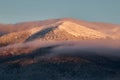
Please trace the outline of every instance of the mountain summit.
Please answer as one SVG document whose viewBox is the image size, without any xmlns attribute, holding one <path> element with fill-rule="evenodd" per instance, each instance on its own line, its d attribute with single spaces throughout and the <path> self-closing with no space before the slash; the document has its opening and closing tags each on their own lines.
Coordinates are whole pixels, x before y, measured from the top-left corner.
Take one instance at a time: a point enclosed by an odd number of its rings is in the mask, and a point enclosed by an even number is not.
<svg viewBox="0 0 120 80">
<path fill-rule="evenodd" d="M 48 40 L 46 41 L 51 40 L 82 40 L 97 39 L 104 39 L 108 36 L 107 35 L 101 32 L 97 31 L 94 30 L 81 25 L 79 25 L 75 23 L 68 21 L 62 21 L 64 22 L 59 22 L 55 24 L 51 25 L 46 28 L 45 28 L 42 30 L 41 30 L 35 34 L 34 34 L 31 36 L 30 37 L 28 40 L 38 39 L 41 40 Z"/>
<path fill-rule="evenodd" d="M 71 40 L 91 40 L 108 39 L 120 39 L 120 35 L 119 31 L 120 29 L 119 25 L 110 24 L 104 23 L 96 23 L 84 21 L 68 18 L 65 18 L 61 19 L 54 19 L 42 21 L 30 22 L 20 23 L 8 25 L 0 26 L 0 33 L 2 33 L 0 39 L 0 46 L 12 44 L 21 42 L 34 41 L 32 40 L 50 41 L 54 41 Z M 10 28 L 11 31 L 9 32 L 8 28 Z"/>
</svg>

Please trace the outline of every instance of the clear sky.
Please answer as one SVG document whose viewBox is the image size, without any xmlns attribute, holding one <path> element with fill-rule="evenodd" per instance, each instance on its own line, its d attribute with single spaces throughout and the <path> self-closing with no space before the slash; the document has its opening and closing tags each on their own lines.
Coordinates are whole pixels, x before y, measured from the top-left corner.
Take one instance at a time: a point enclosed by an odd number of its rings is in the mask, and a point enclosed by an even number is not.
<svg viewBox="0 0 120 80">
<path fill-rule="evenodd" d="M 0 0 L 0 23 L 12 23 L 28 21 L 41 20 L 43 20 L 53 18 L 58 18 L 69 17 L 84 20 L 93 21 L 108 22 L 120 24 L 120 0 Z"/>
</svg>

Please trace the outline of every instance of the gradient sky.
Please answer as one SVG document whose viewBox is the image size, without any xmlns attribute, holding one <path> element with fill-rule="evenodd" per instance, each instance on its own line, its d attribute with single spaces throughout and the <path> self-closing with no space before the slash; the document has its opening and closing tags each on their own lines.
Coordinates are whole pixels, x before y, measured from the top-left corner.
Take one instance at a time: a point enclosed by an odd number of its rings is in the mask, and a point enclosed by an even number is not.
<svg viewBox="0 0 120 80">
<path fill-rule="evenodd" d="M 0 23 L 13 23 L 26 21 L 43 20 L 53 18 L 58 18 L 69 17 L 84 20 L 93 21 L 108 22 L 120 24 L 120 0 L 0 0 Z"/>
</svg>

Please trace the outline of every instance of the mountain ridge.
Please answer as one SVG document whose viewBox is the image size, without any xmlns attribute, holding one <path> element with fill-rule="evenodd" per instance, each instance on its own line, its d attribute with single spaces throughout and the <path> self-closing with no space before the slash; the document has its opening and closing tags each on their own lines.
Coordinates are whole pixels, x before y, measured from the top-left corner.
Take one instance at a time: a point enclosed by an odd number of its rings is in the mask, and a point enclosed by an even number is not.
<svg viewBox="0 0 120 80">
<path fill-rule="evenodd" d="M 9 32 L 6 34 L 2 34 L 2 36 L 0 36 L 0 45 L 7 45 L 16 43 L 29 41 L 36 40 L 43 40 L 47 41 L 52 40 L 59 40 L 57 41 L 64 40 L 90 40 L 97 39 L 95 40 L 100 39 L 114 39 L 112 40 L 120 39 L 120 31 L 119 33 L 120 28 L 118 26 L 114 25 L 112 25 L 108 28 L 108 26 L 104 28 L 103 25 L 110 25 L 110 24 L 95 23 L 87 22 L 80 20 L 73 19 L 69 18 L 64 18 L 60 19 L 55 19 L 42 21 L 42 22 L 38 24 L 37 22 L 34 22 L 30 24 L 26 24 L 26 23 L 27 22 L 23 23 L 24 24 L 28 26 L 24 26 L 22 25 L 22 28 L 19 27 L 21 23 L 19 24 L 14 24 L 18 26 L 18 27 L 14 27 L 12 32 Z M 100 26 L 97 26 L 93 24 L 99 24 Z M 15 29 L 19 31 L 14 31 Z M 101 25 L 103 27 L 100 27 Z M 7 28 L 6 26 L 5 28 Z M 18 29 L 20 28 L 20 30 Z M 7 30 L 9 31 L 9 29 Z M 22 30 L 23 29 L 25 30 Z"/>
</svg>

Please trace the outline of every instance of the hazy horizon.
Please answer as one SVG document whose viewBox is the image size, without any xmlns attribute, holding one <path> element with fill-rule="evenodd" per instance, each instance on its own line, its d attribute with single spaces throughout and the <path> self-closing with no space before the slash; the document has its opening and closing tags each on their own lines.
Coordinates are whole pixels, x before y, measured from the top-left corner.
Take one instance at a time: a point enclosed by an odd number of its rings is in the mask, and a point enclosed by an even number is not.
<svg viewBox="0 0 120 80">
<path fill-rule="evenodd" d="M 9 23 L 15 23 L 27 21 L 31 21 L 44 20 L 54 18 L 62 18 L 67 17 L 74 18 L 82 20 L 84 20 L 96 22 L 104 22 L 111 23 L 120 24 L 120 15 L 119 17 L 120 12 L 119 10 L 120 4 L 119 6 L 120 1 L 118 0 L 112 1 L 114 0 L 89 0 L 91 1 L 85 0 L 79 0 L 75 1 L 71 0 L 59 0 L 61 1 L 56 0 L 52 0 L 51 2 L 48 0 L 28 0 L 30 1 L 24 0 L 19 0 L 21 1 L 15 0 L 0 0 L 0 23 L 8 24 Z"/>
</svg>

